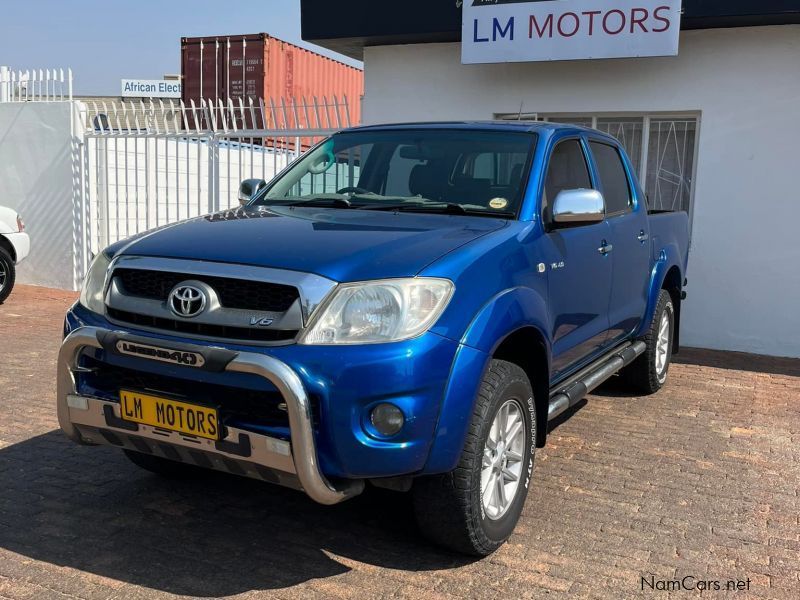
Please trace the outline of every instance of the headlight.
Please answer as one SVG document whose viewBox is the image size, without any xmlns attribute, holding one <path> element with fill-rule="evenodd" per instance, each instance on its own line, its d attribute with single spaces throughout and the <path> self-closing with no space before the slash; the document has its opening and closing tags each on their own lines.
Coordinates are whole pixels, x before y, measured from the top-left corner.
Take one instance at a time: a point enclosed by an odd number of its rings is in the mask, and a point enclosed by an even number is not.
<svg viewBox="0 0 800 600">
<path fill-rule="evenodd" d="M 449 302 L 454 288 L 453 283 L 447 280 L 430 278 L 409 278 L 340 285 L 329 302 L 320 308 L 300 342 L 307 345 L 358 344 L 383 343 L 405 340 L 418 336 L 432 326 Z"/>
<path fill-rule="evenodd" d="M 83 306 L 92 311 L 100 314 L 104 313 L 104 296 L 106 276 L 111 260 L 105 252 L 101 252 L 93 261 L 85 278 L 80 297 L 80 302 Z"/>
</svg>

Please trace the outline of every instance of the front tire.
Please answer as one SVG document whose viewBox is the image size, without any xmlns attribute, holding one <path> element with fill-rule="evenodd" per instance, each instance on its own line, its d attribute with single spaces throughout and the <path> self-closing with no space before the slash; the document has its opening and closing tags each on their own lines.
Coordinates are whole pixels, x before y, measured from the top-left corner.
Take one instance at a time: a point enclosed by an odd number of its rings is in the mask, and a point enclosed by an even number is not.
<svg viewBox="0 0 800 600">
<path fill-rule="evenodd" d="M 525 372 L 518 366 L 504 361 L 492 360 L 481 384 L 464 447 L 457 468 L 449 473 L 417 479 L 412 490 L 415 513 L 421 532 L 434 543 L 457 552 L 477 556 L 486 556 L 498 549 L 511 535 L 520 517 L 527 494 L 533 468 L 536 439 L 536 415 L 531 384 Z"/>
<path fill-rule="evenodd" d="M 666 382 L 672 355 L 675 321 L 675 311 L 671 295 L 665 290 L 661 290 L 653 320 L 647 333 L 642 339 L 647 345 L 645 352 L 626 368 L 621 373 L 628 386 L 635 391 L 648 395 L 658 392 Z"/>
<path fill-rule="evenodd" d="M 9 296 L 14 286 L 16 273 L 14 261 L 8 252 L 5 248 L 0 247 L 0 304 L 2 304 Z"/>
</svg>

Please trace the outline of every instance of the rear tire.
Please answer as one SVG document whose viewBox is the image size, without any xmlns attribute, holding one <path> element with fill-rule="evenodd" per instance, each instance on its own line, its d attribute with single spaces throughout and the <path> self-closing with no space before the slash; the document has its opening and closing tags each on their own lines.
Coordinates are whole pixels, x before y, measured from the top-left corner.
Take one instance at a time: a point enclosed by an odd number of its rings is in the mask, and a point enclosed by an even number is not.
<svg viewBox="0 0 800 600">
<path fill-rule="evenodd" d="M 672 349 L 674 337 L 675 317 L 675 311 L 671 295 L 665 290 L 661 290 L 653 320 L 647 333 L 642 339 L 647 345 L 645 352 L 641 355 L 630 365 L 621 372 L 621 376 L 632 390 L 647 395 L 656 393 L 665 385 L 672 356 Z"/>
<path fill-rule="evenodd" d="M 0 304 L 2 304 L 9 296 L 14 286 L 16 273 L 15 264 L 11 256 L 5 248 L 0 247 Z"/>
<path fill-rule="evenodd" d="M 526 498 L 533 468 L 536 439 L 536 415 L 531 383 L 523 370 L 515 364 L 493 359 L 481 384 L 463 450 L 457 468 L 449 473 L 421 478 L 415 481 L 412 491 L 415 514 L 422 534 L 438 545 L 460 553 L 477 556 L 486 556 L 498 549 L 511 535 L 520 517 Z"/>
<path fill-rule="evenodd" d="M 157 456 L 137 452 L 125 449 L 123 452 L 128 459 L 137 466 L 143 469 L 168 479 L 191 479 L 196 478 L 205 473 L 205 470 L 195 466 L 171 460 Z"/>
</svg>

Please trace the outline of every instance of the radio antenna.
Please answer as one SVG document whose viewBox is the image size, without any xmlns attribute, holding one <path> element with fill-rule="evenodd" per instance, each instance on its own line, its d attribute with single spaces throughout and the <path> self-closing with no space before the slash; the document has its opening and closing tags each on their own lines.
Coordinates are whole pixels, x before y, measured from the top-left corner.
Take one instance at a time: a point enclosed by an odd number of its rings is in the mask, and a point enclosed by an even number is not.
<svg viewBox="0 0 800 600">
<path fill-rule="evenodd" d="M 519 121 L 523 120 L 521 119 L 523 110 L 524 100 L 522 100 L 520 106 L 518 117 L 518 121 Z"/>
</svg>

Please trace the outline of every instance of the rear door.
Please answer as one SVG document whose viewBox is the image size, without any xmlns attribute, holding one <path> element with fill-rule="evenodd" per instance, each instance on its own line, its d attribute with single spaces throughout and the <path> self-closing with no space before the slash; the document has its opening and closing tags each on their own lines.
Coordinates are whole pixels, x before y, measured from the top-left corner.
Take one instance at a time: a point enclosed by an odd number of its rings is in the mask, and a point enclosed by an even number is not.
<svg viewBox="0 0 800 600">
<path fill-rule="evenodd" d="M 611 231 L 612 257 L 613 269 L 609 310 L 609 343 L 619 340 L 637 329 L 646 309 L 650 266 L 649 226 L 647 220 L 647 210 L 644 202 L 637 203 L 630 171 L 618 147 L 606 141 L 591 139 L 589 143 L 596 179 L 606 203 L 608 224 Z"/>
<path fill-rule="evenodd" d="M 593 188 L 585 146 L 579 138 L 561 140 L 553 149 L 548 165 L 542 201 L 542 217 L 546 232 L 543 242 L 547 262 L 544 266 L 548 273 L 551 332 L 553 342 L 552 377 L 556 379 L 584 362 L 597 353 L 605 342 L 608 334 L 608 309 L 612 272 L 611 259 L 599 250 L 609 243 L 611 231 L 606 222 L 570 227 L 556 227 L 551 218 L 552 204 L 559 192 L 564 190 Z"/>
</svg>

